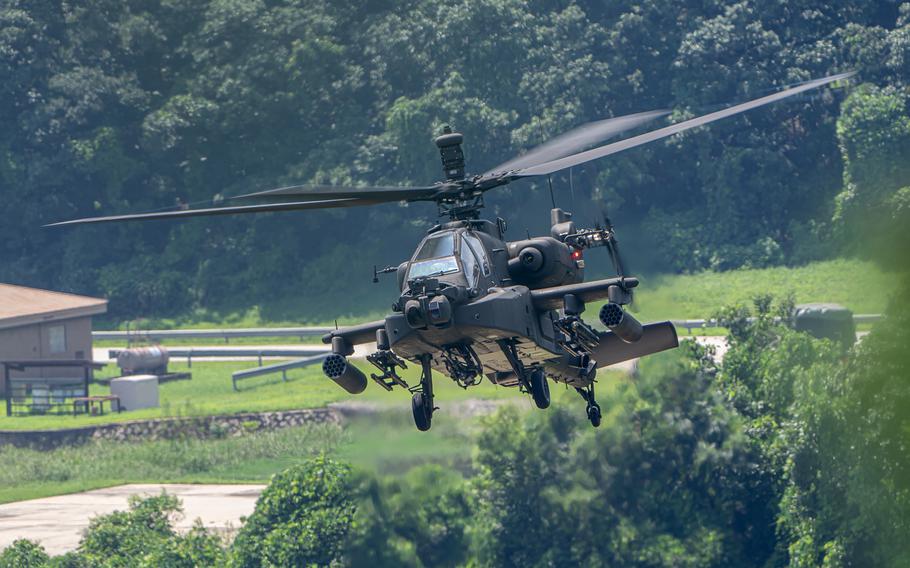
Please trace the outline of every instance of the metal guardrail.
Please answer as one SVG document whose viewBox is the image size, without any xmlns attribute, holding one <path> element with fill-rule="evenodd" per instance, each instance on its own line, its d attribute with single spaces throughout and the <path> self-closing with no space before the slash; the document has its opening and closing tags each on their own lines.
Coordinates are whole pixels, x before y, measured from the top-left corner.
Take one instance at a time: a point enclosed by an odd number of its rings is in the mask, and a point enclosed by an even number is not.
<svg viewBox="0 0 910 568">
<path fill-rule="evenodd" d="M 234 391 L 239 391 L 237 384 L 238 380 L 243 380 L 258 376 L 280 372 L 282 375 L 282 381 L 287 381 L 287 371 L 293 369 L 305 367 L 322 362 L 330 354 L 328 352 L 308 357 L 287 362 L 238 371 L 232 373 L 232 383 Z"/>
<path fill-rule="evenodd" d="M 258 347 L 238 348 L 225 348 L 167 347 L 168 354 L 173 358 L 186 357 L 188 366 L 192 368 L 192 357 L 257 357 L 261 367 L 263 357 L 303 357 L 330 353 L 330 347 L 314 346 L 310 347 L 289 348 L 262 348 Z M 123 349 L 110 349 L 107 354 L 111 360 L 116 359 Z"/>
<path fill-rule="evenodd" d="M 690 319 L 686 320 L 671 320 L 671 323 L 678 328 L 685 328 L 690 335 L 693 329 L 700 329 L 712 327 L 718 327 L 716 319 Z M 868 323 L 875 323 L 881 320 L 883 316 L 880 314 L 854 314 L 853 319 L 855 324 Z M 747 318 L 747 321 L 754 322 L 755 318 Z"/>
<path fill-rule="evenodd" d="M 301 339 L 308 337 L 321 336 L 333 330 L 333 327 L 286 327 L 282 328 L 249 328 L 215 329 L 157 330 L 115 331 L 92 331 L 92 337 L 96 340 L 121 340 L 130 341 L 138 339 L 147 339 L 156 340 L 191 338 L 223 339 L 227 344 L 231 338 L 268 337 L 297 337 Z M 684 320 L 671 320 L 675 326 L 686 329 L 690 334 L 692 329 L 697 329 L 716 326 L 716 320 L 710 319 L 688 319 Z M 854 314 L 854 323 L 875 323 L 882 319 L 882 314 Z M 173 354 L 177 349 L 169 349 Z"/>
<path fill-rule="evenodd" d="M 297 337 L 302 339 L 306 337 L 321 336 L 333 330 L 333 327 L 285 327 L 281 328 L 253 328 L 154 330 L 102 331 L 92 331 L 93 340 L 122 340 L 127 342 L 140 339 L 145 340 L 181 339 L 187 338 L 196 339 L 223 339 L 226 343 L 232 338 L 261 337 Z"/>
</svg>

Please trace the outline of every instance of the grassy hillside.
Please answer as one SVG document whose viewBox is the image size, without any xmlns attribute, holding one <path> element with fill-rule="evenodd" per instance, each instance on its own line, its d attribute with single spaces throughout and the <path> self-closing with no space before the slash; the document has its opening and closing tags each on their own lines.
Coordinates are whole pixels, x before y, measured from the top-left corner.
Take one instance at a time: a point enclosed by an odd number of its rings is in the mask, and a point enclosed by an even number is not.
<svg viewBox="0 0 910 568">
<path fill-rule="evenodd" d="M 797 302 L 834 302 L 842 304 L 857 313 L 880 313 L 885 307 L 895 283 L 895 276 L 883 272 L 871 263 L 852 260 L 834 260 L 793 268 L 781 267 L 765 269 L 650 277 L 643 277 L 637 292 L 633 311 L 643 320 L 710 318 L 722 306 L 733 304 L 748 304 L 757 294 L 770 293 L 780 298 L 792 292 Z M 187 415 L 201 415 L 316 407 L 348 398 L 342 390 L 323 377 L 318 366 L 289 372 L 289 383 L 281 383 L 279 374 L 242 383 L 243 392 L 233 392 L 229 375 L 233 371 L 254 366 L 253 362 L 227 362 L 222 363 L 196 363 L 192 369 L 194 380 L 163 385 L 161 391 L 161 408 L 128 413 L 121 416 L 87 417 L 52 417 L 0 418 L 0 429 L 57 428 L 127 419 Z M 465 391 L 446 380 L 439 380 L 439 395 L 442 400 L 457 400 L 467 398 L 501 398 L 515 395 L 514 391 L 487 384 Z M 367 392 L 356 399 L 408 406 L 407 396 L 399 392 L 389 393 L 371 384 Z M 183 321 L 182 325 L 264 325 L 277 323 L 234 316 L 225 321 Z M 597 305 L 591 305 L 587 313 L 590 320 L 596 317 Z M 174 362 L 172 370 L 186 370 L 184 365 Z M 93 387 L 93 393 L 104 394 L 105 387 Z M 415 369 L 410 368 L 405 378 L 415 378 Z M 299 324 L 305 322 L 276 322 L 283 324 Z"/>
<path fill-rule="evenodd" d="M 633 310 L 645 320 L 707 318 L 726 305 L 749 303 L 757 294 L 770 293 L 779 298 L 793 292 L 797 303 L 816 302 L 833 302 L 842 304 L 857 313 L 881 313 L 896 282 L 894 275 L 883 271 L 871 262 L 848 259 L 814 262 L 800 267 L 778 267 L 762 269 L 743 269 L 724 272 L 705 272 L 687 275 L 640 275 L 641 284 L 637 290 Z M 198 310 L 179 318 L 142 320 L 141 328 L 200 328 L 317 325 L 332 326 L 335 321 L 322 319 L 302 320 L 268 319 L 255 307 L 243 312 L 222 314 Z M 384 316 L 386 312 L 373 312 L 355 316 L 338 317 L 338 325 L 345 325 L 378 319 Z M 125 327 L 125 323 L 103 322 L 96 328 Z M 261 343 L 261 337 L 248 340 L 236 340 L 236 343 Z M 302 305 L 292 310 L 297 313 L 307 313 L 306 305 Z M 197 339 L 182 343 L 198 343 Z M 301 297 L 300 302 L 305 303 L 307 298 Z M 599 303 L 588 308 L 599 308 Z"/>
<path fill-rule="evenodd" d="M 708 318 L 724 306 L 735 304 L 749 304 L 755 296 L 767 293 L 781 299 L 792 292 L 797 303 L 830 302 L 842 304 L 857 314 L 882 313 L 896 282 L 896 276 L 884 272 L 872 263 L 855 260 L 839 259 L 814 263 L 799 267 L 778 267 L 762 269 L 744 269 L 725 272 L 706 272 L 688 275 L 662 275 L 641 278 L 641 283 L 636 292 L 633 311 L 643 320 Z"/>
</svg>

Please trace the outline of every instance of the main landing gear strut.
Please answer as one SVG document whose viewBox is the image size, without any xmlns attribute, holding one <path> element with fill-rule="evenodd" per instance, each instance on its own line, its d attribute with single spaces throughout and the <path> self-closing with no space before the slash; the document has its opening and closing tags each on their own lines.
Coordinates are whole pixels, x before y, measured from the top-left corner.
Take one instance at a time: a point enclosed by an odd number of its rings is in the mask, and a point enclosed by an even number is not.
<svg viewBox="0 0 910 568">
<path fill-rule="evenodd" d="M 526 368 L 518 355 L 515 341 L 502 339 L 497 342 L 524 390 L 530 393 L 537 407 L 544 410 L 550 406 L 551 400 L 548 381 L 543 368 L 536 366 Z"/>
<path fill-rule="evenodd" d="M 582 388 L 575 387 L 577 391 L 587 403 L 586 410 L 586 414 L 588 419 L 595 428 L 600 426 L 602 419 L 601 409 L 598 403 L 596 402 L 594 392 L 594 383 L 591 383 L 588 387 Z"/>
<path fill-rule="evenodd" d="M 425 431 L 430 430 L 433 412 L 438 409 L 434 405 L 433 396 L 432 373 L 430 363 L 432 357 L 428 354 L 420 355 L 420 360 L 422 368 L 420 384 L 408 389 L 413 393 L 412 398 L 412 411 L 416 427 L 421 431 Z"/>
</svg>

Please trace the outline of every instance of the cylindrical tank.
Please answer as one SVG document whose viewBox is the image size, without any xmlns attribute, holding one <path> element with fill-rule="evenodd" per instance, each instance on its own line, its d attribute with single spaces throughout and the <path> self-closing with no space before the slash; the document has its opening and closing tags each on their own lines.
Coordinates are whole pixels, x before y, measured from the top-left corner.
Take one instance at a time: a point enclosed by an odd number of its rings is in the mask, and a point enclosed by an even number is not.
<svg viewBox="0 0 910 568">
<path fill-rule="evenodd" d="M 325 375 L 351 394 L 358 394 L 364 391 L 367 385 L 367 379 L 364 373 L 356 367 L 348 362 L 344 356 L 336 354 L 331 354 L 323 361 L 323 370 Z"/>
<path fill-rule="evenodd" d="M 151 346 L 153 347 L 132 348 L 121 351 L 117 357 L 117 364 L 125 374 L 134 374 L 143 371 L 163 371 L 167 366 L 169 359 L 169 355 L 167 349 L 161 346 Z"/>
</svg>

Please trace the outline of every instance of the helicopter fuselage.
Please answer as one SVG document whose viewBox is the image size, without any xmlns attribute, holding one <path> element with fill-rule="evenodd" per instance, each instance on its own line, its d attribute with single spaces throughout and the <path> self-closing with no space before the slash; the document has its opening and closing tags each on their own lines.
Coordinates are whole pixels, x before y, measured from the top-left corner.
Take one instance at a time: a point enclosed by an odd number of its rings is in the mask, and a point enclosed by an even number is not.
<svg viewBox="0 0 910 568">
<path fill-rule="evenodd" d="M 631 299 L 630 289 L 637 285 L 636 278 L 622 277 L 584 283 L 583 242 L 567 214 L 554 208 L 551 235 L 508 242 L 501 237 L 503 224 L 482 220 L 458 220 L 431 228 L 410 259 L 396 269 L 401 294 L 385 320 L 332 332 L 324 338 L 340 356 L 351 353 L 353 344 L 376 340 L 378 345 L 411 362 L 426 361 L 428 365 L 466 387 L 476 384 L 484 377 L 501 386 L 522 386 L 526 372 L 538 368 L 553 380 L 581 389 L 591 385 L 600 359 L 608 364 L 640 355 L 639 350 L 626 348 L 626 342 L 604 341 L 614 349 L 595 361 L 584 344 L 596 349 L 602 337 L 578 318 L 586 302 L 608 298 L 622 305 Z M 661 330 L 668 344 L 675 344 L 675 331 L 668 335 L 666 327 Z"/>
</svg>

